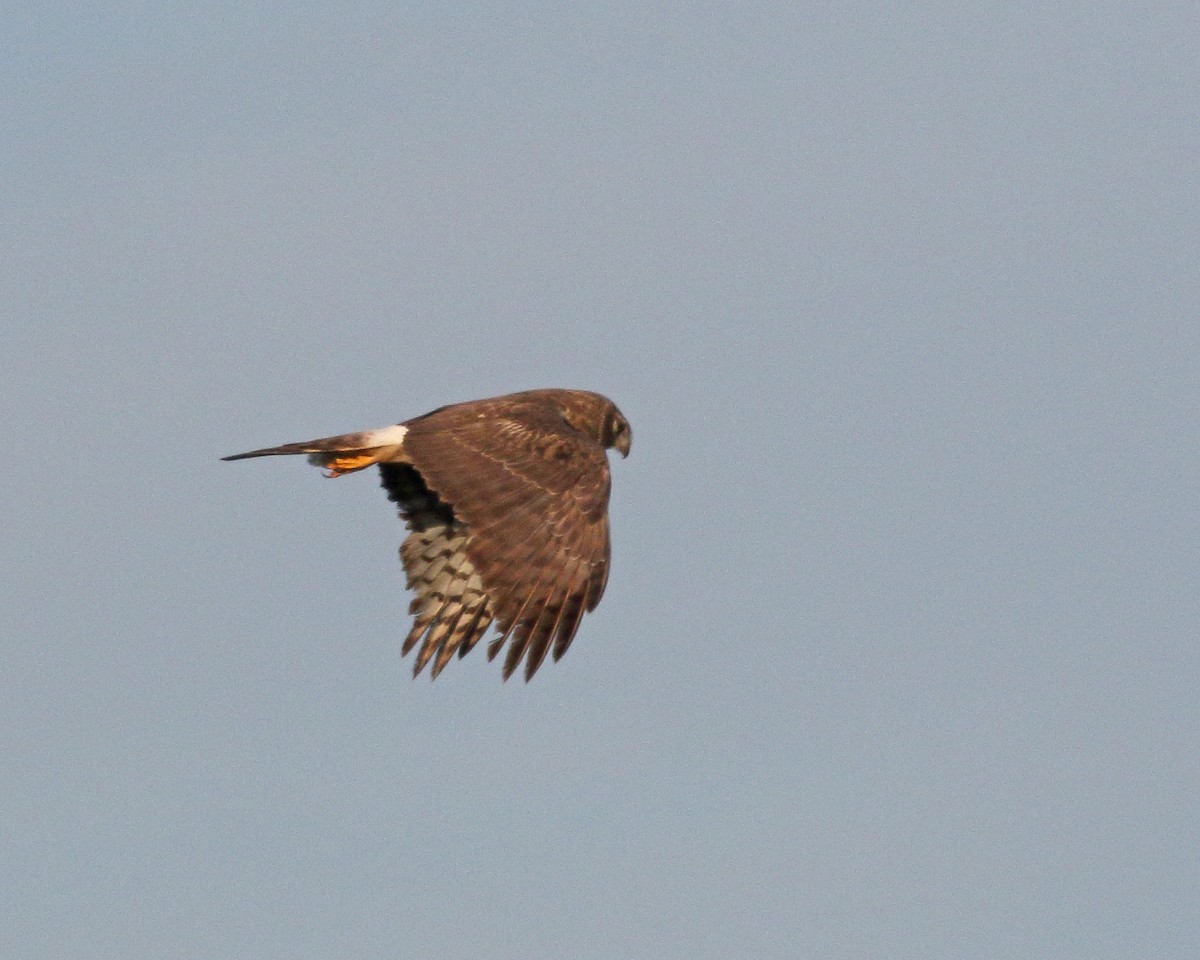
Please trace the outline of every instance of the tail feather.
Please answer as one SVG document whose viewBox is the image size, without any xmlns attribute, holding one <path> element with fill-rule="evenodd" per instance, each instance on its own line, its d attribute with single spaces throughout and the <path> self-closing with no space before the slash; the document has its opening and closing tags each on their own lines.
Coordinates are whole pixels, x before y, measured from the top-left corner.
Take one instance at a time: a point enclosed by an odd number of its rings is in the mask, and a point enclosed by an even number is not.
<svg viewBox="0 0 1200 960">
<path fill-rule="evenodd" d="M 373 430 L 357 432 L 254 450 L 220 458 L 226 462 L 260 457 L 307 454 L 311 464 L 327 468 L 331 476 L 352 472 L 382 461 L 402 460 L 402 444 L 406 428 L 400 425 Z"/>
<path fill-rule="evenodd" d="M 282 455 L 311 454 L 333 449 L 355 449 L 353 446 L 334 448 L 317 446 L 321 443 L 329 441 L 310 441 L 308 442 L 292 443 L 274 447 L 264 448 L 223 457 L 222 461 L 234 461 L 253 458 Z"/>
</svg>

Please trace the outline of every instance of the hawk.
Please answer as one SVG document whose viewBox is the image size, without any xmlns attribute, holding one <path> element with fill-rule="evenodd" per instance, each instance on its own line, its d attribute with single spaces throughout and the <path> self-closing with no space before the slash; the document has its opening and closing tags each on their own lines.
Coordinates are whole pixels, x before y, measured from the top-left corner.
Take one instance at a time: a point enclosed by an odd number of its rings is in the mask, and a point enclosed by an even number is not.
<svg viewBox="0 0 1200 960">
<path fill-rule="evenodd" d="M 420 644 L 412 669 L 415 678 L 431 659 L 434 679 L 454 655 L 467 654 L 494 623 L 497 632 L 487 648 L 489 661 L 508 643 L 502 674 L 506 680 L 524 659 L 524 676 L 528 682 L 550 651 L 556 662 L 568 649 L 584 613 L 594 609 L 602 597 L 609 572 L 610 546 L 607 507 L 611 488 L 607 449 L 629 455 L 631 426 L 612 401 L 597 393 L 564 389 L 538 389 L 446 406 L 393 426 L 251 451 L 223 458 L 228 461 L 267 456 L 305 454 L 332 479 L 377 464 L 389 499 L 396 503 L 409 532 L 399 551 L 409 588 L 415 593 L 409 612 L 415 619 L 401 651 L 405 655 Z"/>
</svg>

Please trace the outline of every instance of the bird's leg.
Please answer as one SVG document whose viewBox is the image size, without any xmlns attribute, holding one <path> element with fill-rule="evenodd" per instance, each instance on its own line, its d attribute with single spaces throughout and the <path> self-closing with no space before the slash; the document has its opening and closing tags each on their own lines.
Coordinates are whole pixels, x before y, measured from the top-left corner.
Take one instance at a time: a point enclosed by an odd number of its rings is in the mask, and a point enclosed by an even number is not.
<svg viewBox="0 0 1200 960">
<path fill-rule="evenodd" d="M 379 449 L 363 451 L 346 451 L 335 453 L 315 453 L 309 455 L 309 463 L 325 468 L 325 477 L 333 478 L 363 469 L 379 461 Z"/>
</svg>

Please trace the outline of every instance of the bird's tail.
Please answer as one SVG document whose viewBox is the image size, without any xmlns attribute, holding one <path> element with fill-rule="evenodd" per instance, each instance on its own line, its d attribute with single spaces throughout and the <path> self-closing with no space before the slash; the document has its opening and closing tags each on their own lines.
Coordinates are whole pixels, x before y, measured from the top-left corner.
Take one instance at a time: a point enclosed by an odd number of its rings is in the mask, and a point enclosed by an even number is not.
<svg viewBox="0 0 1200 960">
<path fill-rule="evenodd" d="M 383 461 L 395 462 L 403 460 L 403 440 L 406 429 L 402 424 L 376 430 L 364 431 L 249 451 L 221 458 L 226 461 L 272 456 L 306 454 L 310 463 L 325 469 L 327 477 L 334 477 L 353 472 Z"/>
</svg>

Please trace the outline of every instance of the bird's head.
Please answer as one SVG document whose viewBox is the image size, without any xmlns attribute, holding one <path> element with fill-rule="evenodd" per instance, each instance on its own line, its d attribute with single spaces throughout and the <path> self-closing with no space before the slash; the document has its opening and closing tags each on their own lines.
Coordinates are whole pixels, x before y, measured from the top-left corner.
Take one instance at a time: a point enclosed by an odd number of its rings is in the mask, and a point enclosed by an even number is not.
<svg viewBox="0 0 1200 960">
<path fill-rule="evenodd" d="M 614 448 L 620 452 L 623 458 L 628 456 L 631 447 L 632 437 L 631 427 L 626 419 L 613 404 L 606 419 L 602 441 L 606 448 Z"/>
<path fill-rule="evenodd" d="M 632 434 L 629 423 L 612 401 L 600 394 L 588 391 L 572 390 L 555 390 L 543 392 L 551 394 L 563 418 L 578 431 L 596 440 L 607 449 L 616 449 L 624 457 L 628 455 L 631 446 Z"/>
</svg>

